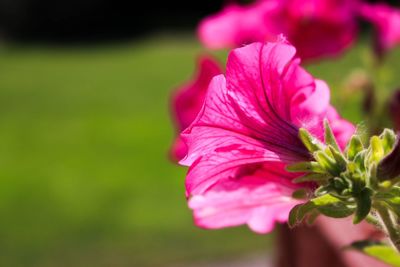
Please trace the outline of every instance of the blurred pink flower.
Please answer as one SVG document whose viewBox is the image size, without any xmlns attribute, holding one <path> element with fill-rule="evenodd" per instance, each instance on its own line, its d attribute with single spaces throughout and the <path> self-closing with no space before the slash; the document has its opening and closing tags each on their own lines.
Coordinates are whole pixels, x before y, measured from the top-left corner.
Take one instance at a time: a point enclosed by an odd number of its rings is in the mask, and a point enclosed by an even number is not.
<svg viewBox="0 0 400 267">
<path fill-rule="evenodd" d="M 374 4 L 368 4 L 366 3 L 360 6 L 360 15 L 368 21 L 374 25 L 376 33 L 376 45 L 377 53 L 380 55 L 384 53 L 387 50 L 394 47 L 395 45 L 400 44 L 400 9 L 391 7 L 391 6 L 382 3 Z"/>
<path fill-rule="evenodd" d="M 198 225 L 207 228 L 216 228 L 246 224 L 253 230 L 260 233 L 270 232 L 276 222 L 286 222 L 290 209 L 298 202 L 290 197 L 296 186 L 290 181 L 297 176 L 284 170 L 286 164 L 310 159 L 310 155 L 298 137 L 299 127 L 305 127 L 316 137 L 323 139 L 323 119 L 328 118 L 343 148 L 354 131 L 354 126 L 340 118 L 329 103 L 330 96 L 329 89 L 323 81 L 316 80 L 299 65 L 300 60 L 295 57 L 296 49 L 282 39 L 275 43 L 255 43 L 232 51 L 228 58 L 226 76 L 220 75 L 213 78 L 209 86 L 203 107 L 196 119 L 181 135 L 188 147 L 188 154 L 180 163 L 190 167 L 186 179 L 187 196 L 190 196 L 189 205 L 194 211 L 195 220 Z"/>
<path fill-rule="evenodd" d="M 198 34 L 201 41 L 208 47 L 214 49 L 219 49 L 227 47 L 234 47 L 239 46 L 256 41 L 263 41 L 272 40 L 280 31 L 280 26 L 277 25 L 280 13 L 280 6 L 279 1 L 275 0 L 269 1 L 259 1 L 253 4 L 244 6 L 236 4 L 231 4 L 227 6 L 219 13 L 206 18 L 199 24 Z M 276 19 L 269 19 L 269 17 L 273 17 Z"/>
<path fill-rule="evenodd" d="M 293 45 L 297 48 L 298 54 L 303 60 L 316 59 L 325 56 L 332 56 L 336 55 L 352 44 L 357 34 L 358 29 L 357 20 L 357 14 L 358 0 L 259 0 L 253 4 L 242 6 L 234 4 L 228 5 L 219 13 L 206 18 L 199 24 L 198 35 L 200 39 L 207 47 L 216 49 L 227 47 L 235 47 L 257 41 L 274 41 L 277 35 L 283 33 Z"/>
<path fill-rule="evenodd" d="M 202 106 L 209 83 L 214 76 L 222 73 L 222 71 L 218 64 L 212 57 L 206 56 L 201 56 L 198 61 L 198 68 L 196 76 L 193 80 L 182 86 L 173 94 L 172 101 L 172 112 L 178 134 L 180 133 L 191 124 L 196 117 Z M 186 155 L 187 151 L 186 145 L 183 142 L 179 136 L 178 136 L 174 142 L 171 150 L 171 154 L 174 160 L 178 161 Z"/>
</svg>

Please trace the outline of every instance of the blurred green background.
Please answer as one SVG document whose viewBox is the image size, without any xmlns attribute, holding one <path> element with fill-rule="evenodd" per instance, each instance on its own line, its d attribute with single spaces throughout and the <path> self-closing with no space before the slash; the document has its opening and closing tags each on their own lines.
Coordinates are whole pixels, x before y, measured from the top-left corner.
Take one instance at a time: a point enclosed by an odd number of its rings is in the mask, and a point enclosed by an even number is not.
<svg viewBox="0 0 400 267">
<path fill-rule="evenodd" d="M 191 77 L 195 67 L 195 58 L 204 51 L 193 36 L 158 35 L 136 42 L 102 46 L 70 47 L 19 46 L 3 45 L 0 49 L 0 201 L 0 266 L 189 266 L 193 263 L 235 258 L 251 253 L 267 254 L 271 247 L 271 236 L 260 236 L 252 233 L 244 227 L 214 231 L 205 231 L 195 227 L 185 201 L 184 190 L 185 169 L 169 162 L 168 151 L 174 135 L 169 109 L 169 97 L 172 90 Z M 343 92 L 344 81 L 353 68 L 363 66 L 368 62 L 369 44 L 364 41 L 340 59 L 311 65 L 309 69 L 315 76 L 326 80 L 332 89 L 333 102 L 345 117 L 355 122 L 364 120 L 359 108 L 361 92 Z M 400 54 L 396 51 L 388 57 L 388 62 L 378 74 L 383 88 L 393 89 L 400 84 L 398 73 Z M 224 52 L 217 55 L 223 61 L 226 56 Z"/>
</svg>

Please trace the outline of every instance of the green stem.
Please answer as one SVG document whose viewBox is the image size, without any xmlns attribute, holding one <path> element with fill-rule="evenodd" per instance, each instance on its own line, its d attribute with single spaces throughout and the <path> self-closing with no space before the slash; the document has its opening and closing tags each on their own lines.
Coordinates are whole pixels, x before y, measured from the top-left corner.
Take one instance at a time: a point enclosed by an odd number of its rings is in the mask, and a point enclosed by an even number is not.
<svg viewBox="0 0 400 267">
<path fill-rule="evenodd" d="M 399 253 L 400 251 L 400 230 L 397 226 L 395 222 L 393 221 L 393 217 L 391 214 L 389 209 L 380 203 L 375 203 L 375 205 L 374 206 L 380 219 L 381 220 L 384 227 L 384 229 L 388 235 L 393 245 L 397 250 Z"/>
</svg>

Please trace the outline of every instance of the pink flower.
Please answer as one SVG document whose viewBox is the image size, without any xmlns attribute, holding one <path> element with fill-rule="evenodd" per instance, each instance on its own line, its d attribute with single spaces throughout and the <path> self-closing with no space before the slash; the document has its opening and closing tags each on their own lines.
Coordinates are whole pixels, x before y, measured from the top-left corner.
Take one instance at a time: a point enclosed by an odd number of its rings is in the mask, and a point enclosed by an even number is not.
<svg viewBox="0 0 400 267">
<path fill-rule="evenodd" d="M 263 41 L 275 39 L 276 34 L 280 33 L 280 25 L 274 25 L 278 22 L 280 10 L 279 1 L 273 0 L 271 1 L 259 1 L 251 5 L 243 6 L 236 4 L 231 4 L 227 6 L 219 13 L 211 16 L 203 20 L 199 25 L 198 34 L 201 41 L 208 47 L 214 49 L 219 49 L 227 47 L 234 47 L 239 46 L 256 41 Z M 272 16 L 278 16 L 274 19 L 267 19 Z"/>
<path fill-rule="evenodd" d="M 236 47 L 248 43 L 259 41 L 268 41 L 275 40 L 276 36 L 283 33 L 297 49 L 299 55 L 304 59 L 315 59 L 319 57 L 336 55 L 351 45 L 357 35 L 357 12 L 358 0 L 260 0 L 255 3 L 247 6 L 231 5 L 227 6 L 219 13 L 203 20 L 199 25 L 198 34 L 201 41 L 210 48 Z"/>
<path fill-rule="evenodd" d="M 361 5 L 360 11 L 360 15 L 374 25 L 376 32 L 376 45 L 377 53 L 380 54 L 389 49 L 400 43 L 400 9 L 394 8 L 382 3 L 376 4 L 365 4 Z"/>
<path fill-rule="evenodd" d="M 216 228 L 246 224 L 253 230 L 260 233 L 270 232 L 276 222 L 286 222 L 290 209 L 298 202 L 290 197 L 296 186 L 290 181 L 297 176 L 284 170 L 286 164 L 310 159 L 310 155 L 297 136 L 299 128 L 304 127 L 317 137 L 323 138 L 323 121 L 326 117 L 331 122 L 335 134 L 340 137 L 340 144 L 343 148 L 354 131 L 354 127 L 339 117 L 329 103 L 329 89 L 323 81 L 316 80 L 299 65 L 300 60 L 294 57 L 296 52 L 295 48 L 282 40 L 275 43 L 255 43 L 232 51 L 228 58 L 226 74 L 214 77 L 210 83 L 203 107 L 196 119 L 181 135 L 188 146 L 188 154 L 180 163 L 190 167 L 186 179 L 187 196 L 190 196 L 189 205 L 194 211 L 195 220 L 198 225 L 207 228 Z"/>
<path fill-rule="evenodd" d="M 182 86 L 174 93 L 172 100 L 172 111 L 178 134 L 180 133 L 190 125 L 196 117 L 202 106 L 209 83 L 214 76 L 223 73 L 217 62 L 212 57 L 204 56 L 198 59 L 198 72 L 193 80 Z M 171 154 L 174 160 L 178 161 L 186 155 L 187 151 L 186 146 L 178 135 L 172 147 Z"/>
</svg>

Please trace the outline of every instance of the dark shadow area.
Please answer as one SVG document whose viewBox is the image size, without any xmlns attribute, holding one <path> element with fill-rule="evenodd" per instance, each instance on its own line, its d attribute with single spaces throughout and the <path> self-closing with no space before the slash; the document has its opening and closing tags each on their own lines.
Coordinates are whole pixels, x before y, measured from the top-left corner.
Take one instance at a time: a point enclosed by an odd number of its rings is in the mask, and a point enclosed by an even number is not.
<svg viewBox="0 0 400 267">
<path fill-rule="evenodd" d="M 183 30 L 193 30 L 200 19 L 208 14 L 215 12 L 221 8 L 223 1 L 208 0 L 204 1 L 136 1 L 110 0 L 60 0 L 56 1 L 48 0 L 0 0 L 0 33 L 3 38 L 18 41 L 72 42 L 85 42 L 110 40 L 138 37 L 152 32 L 166 29 Z"/>
</svg>

